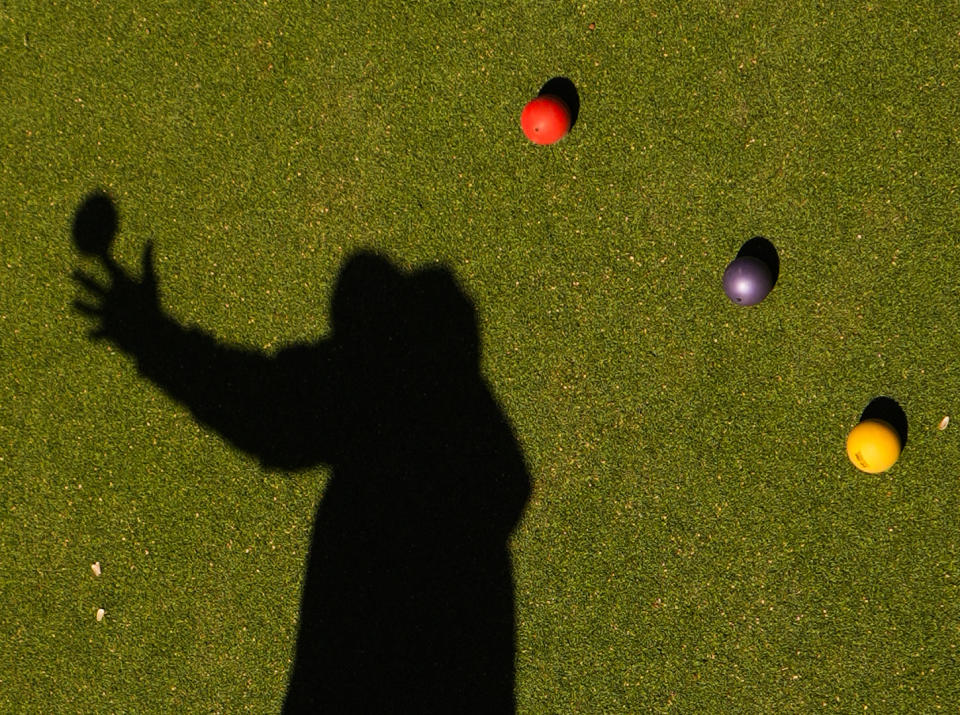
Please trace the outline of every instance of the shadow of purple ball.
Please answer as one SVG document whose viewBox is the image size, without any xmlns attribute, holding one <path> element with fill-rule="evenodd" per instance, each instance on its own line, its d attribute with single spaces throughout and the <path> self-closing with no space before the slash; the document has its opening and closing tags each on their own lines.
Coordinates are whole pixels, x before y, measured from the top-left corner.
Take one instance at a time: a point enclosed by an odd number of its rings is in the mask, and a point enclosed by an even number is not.
<svg viewBox="0 0 960 715">
<path fill-rule="evenodd" d="M 770 268 L 760 259 L 750 256 L 740 256 L 732 261 L 726 268 L 723 278 L 723 290 L 733 303 L 743 306 L 750 306 L 761 302 L 769 293 L 773 286 L 773 278 Z"/>
</svg>

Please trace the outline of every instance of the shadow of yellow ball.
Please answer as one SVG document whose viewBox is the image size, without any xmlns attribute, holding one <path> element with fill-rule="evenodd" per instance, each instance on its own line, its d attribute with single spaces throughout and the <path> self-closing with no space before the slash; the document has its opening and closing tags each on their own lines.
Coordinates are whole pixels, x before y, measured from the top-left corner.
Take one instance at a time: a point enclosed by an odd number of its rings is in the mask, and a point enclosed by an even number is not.
<svg viewBox="0 0 960 715">
<path fill-rule="evenodd" d="M 883 420 L 870 418 L 862 421 L 849 433 L 846 443 L 847 453 L 852 463 L 860 470 L 869 473 L 880 473 L 890 468 L 898 459 L 901 449 L 900 437 L 895 428 Z"/>
</svg>

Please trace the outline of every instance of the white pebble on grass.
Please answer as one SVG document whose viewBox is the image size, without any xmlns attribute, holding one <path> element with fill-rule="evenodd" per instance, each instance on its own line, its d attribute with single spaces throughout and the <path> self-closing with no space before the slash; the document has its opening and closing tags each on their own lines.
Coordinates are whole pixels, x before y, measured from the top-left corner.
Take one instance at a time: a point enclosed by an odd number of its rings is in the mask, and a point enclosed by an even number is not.
<svg viewBox="0 0 960 715">
<path fill-rule="evenodd" d="M 950 420 L 949 416 L 944 416 L 938 425 L 938 429 L 942 431 L 946 429 L 948 425 Z"/>
<path fill-rule="evenodd" d="M 105 610 L 103 608 L 99 608 L 97 611 L 96 616 L 96 620 L 99 622 L 103 620 L 105 614 Z"/>
<path fill-rule="evenodd" d="M 95 576 L 99 577 L 102 572 L 100 563 L 98 561 L 92 564 L 91 563 L 91 568 L 94 575 Z"/>
</svg>

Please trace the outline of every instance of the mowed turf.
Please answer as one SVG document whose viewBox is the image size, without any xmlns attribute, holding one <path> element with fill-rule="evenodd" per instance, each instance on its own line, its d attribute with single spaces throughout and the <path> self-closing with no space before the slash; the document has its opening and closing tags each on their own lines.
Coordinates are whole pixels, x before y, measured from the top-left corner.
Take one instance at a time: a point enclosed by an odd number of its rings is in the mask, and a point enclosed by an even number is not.
<svg viewBox="0 0 960 715">
<path fill-rule="evenodd" d="M 87 323 L 72 311 L 72 270 L 97 268 L 69 245 L 73 212 L 95 188 L 110 192 L 121 215 L 116 257 L 133 270 L 148 238 L 154 240 L 163 305 L 171 314 L 224 340 L 269 351 L 326 334 L 331 287 L 343 260 L 358 249 L 377 249 L 405 268 L 438 262 L 448 265 L 477 305 L 482 327 L 483 371 L 515 429 L 534 480 L 534 492 L 512 541 L 517 610 L 516 695 L 520 712 L 955 712 L 960 700 L 960 421 L 939 432 L 940 418 L 960 412 L 960 167 L 960 6 L 955 2 L 815 4 L 800 2 L 422 4 L 265 2 L 213 9 L 187 3 L 27 3 L 0 6 L 0 567 L 0 710 L 36 712 L 276 712 L 282 703 L 296 630 L 302 569 L 327 472 L 275 473 L 233 449 L 137 373 L 131 360 L 86 338 Z M 860 473 L 848 462 L 843 442 L 869 400 L 881 394 L 897 399 L 909 419 L 909 443 L 895 466 L 879 476 Z M 569 136 L 550 148 L 531 145 L 519 130 L 520 109 L 551 76 L 569 77 L 581 95 L 580 117 Z M 744 240 L 765 235 L 780 251 L 780 280 L 760 306 L 737 308 L 721 292 L 722 271 Z"/>
</svg>

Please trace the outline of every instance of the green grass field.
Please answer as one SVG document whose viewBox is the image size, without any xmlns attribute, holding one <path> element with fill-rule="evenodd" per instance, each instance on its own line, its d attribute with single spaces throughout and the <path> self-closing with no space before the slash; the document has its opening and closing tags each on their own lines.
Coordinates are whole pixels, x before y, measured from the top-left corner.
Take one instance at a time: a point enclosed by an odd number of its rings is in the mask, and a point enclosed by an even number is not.
<svg viewBox="0 0 960 715">
<path fill-rule="evenodd" d="M 960 4 L 950 1 L 816 4 L 807 2 L 591 3 L 251 3 L 214 9 L 185 2 L 0 3 L 0 597 L 0 712 L 278 712 L 286 689 L 313 515 L 329 473 L 266 471 L 137 374 L 131 359 L 85 337 L 90 324 L 72 310 L 74 269 L 96 270 L 69 242 L 72 216 L 89 191 L 107 190 L 121 212 L 116 258 L 134 271 L 147 239 L 154 239 L 163 305 L 175 317 L 226 340 L 266 351 L 326 334 L 331 289 L 343 260 L 359 249 L 376 249 L 407 269 L 440 261 L 451 269 L 478 307 L 484 372 L 519 439 L 533 479 L 533 493 L 512 539 L 517 621 L 516 700 L 523 713 L 958 712 L 960 703 L 960 273 Z M 867 403 L 879 394 L 896 398 L 909 418 L 909 441 L 899 461 L 883 475 L 862 474 L 849 463 L 843 442 Z M 529 144 L 518 127 L 521 108 L 551 76 L 568 76 L 581 96 L 580 118 L 567 138 L 549 148 Z M 780 281 L 763 304 L 739 309 L 721 291 L 722 272 L 744 240 L 767 236 L 780 252 Z"/>
</svg>

